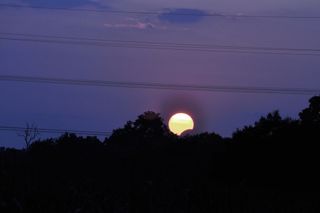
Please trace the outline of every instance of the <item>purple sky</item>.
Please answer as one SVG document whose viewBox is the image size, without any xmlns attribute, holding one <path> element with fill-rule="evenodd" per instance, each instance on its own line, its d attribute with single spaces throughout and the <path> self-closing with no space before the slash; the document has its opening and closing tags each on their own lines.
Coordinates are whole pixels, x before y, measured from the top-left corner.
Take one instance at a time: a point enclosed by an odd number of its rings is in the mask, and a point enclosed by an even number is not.
<svg viewBox="0 0 320 213">
<path fill-rule="evenodd" d="M 163 15 L 112 14 L 106 13 L 47 10 L 0 7 L 0 32 L 20 33 L 127 40 L 185 43 L 301 48 L 320 48 L 320 20 L 240 18 L 233 18 L 224 15 L 267 15 L 320 16 L 320 0 L 268 0 L 263 1 L 251 0 L 129 0 L 29 0 L 11 1 L 0 0 L 1 5 L 5 3 L 34 6 L 122 10 L 163 11 Z M 320 58 L 315 56 L 301 56 L 240 54 L 163 50 L 152 50 L 38 43 L 0 40 L 0 74 L 100 80 L 171 83 L 179 84 L 249 86 L 319 88 L 320 71 Z M 279 110 L 285 116 L 297 117 L 297 113 L 307 105 L 309 96 L 222 93 L 152 90 L 117 88 L 80 87 L 6 82 L 0 81 L 0 125 L 13 126 L 24 126 L 26 122 L 34 122 L 41 128 L 69 129 L 107 131 L 123 126 L 126 121 L 133 120 L 140 114 L 148 110 L 160 112 L 167 121 L 170 113 L 179 109 L 191 112 L 195 116 L 197 131 L 213 131 L 225 136 L 230 136 L 233 131 L 245 125 L 251 124 L 261 116 L 273 110 Z M 0 132 L 0 146 L 23 146 L 22 139 L 17 137 L 15 133 Z M 174 12 L 204 14 L 222 14 L 218 17 L 179 17 L 167 15 Z M 48 135 L 40 135 L 44 138 Z"/>
</svg>

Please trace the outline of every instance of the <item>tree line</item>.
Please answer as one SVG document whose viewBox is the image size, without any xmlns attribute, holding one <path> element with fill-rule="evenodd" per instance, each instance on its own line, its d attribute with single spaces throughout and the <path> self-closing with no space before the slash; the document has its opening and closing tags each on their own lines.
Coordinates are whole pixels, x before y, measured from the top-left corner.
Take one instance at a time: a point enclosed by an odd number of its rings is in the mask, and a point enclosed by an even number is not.
<svg viewBox="0 0 320 213">
<path fill-rule="evenodd" d="M 301 111 L 298 119 L 283 118 L 277 110 L 262 117 L 252 125 L 236 130 L 231 137 L 225 138 L 213 132 L 207 132 L 179 137 L 171 133 L 158 112 L 145 112 L 134 121 L 129 121 L 121 128 L 114 130 L 111 136 L 102 141 L 95 137 L 81 137 L 74 134 L 66 133 L 57 138 L 50 138 L 29 143 L 27 148 L 20 150 L 1 147 L 0 152 L 0 212 L 32 212 L 36 213 L 57 212 L 80 213 L 84 212 L 139 213 L 147 212 L 154 213 L 172 212 L 177 213 L 195 212 L 199 213 L 216 212 L 319 212 L 320 190 L 319 183 L 320 177 L 318 169 L 320 160 L 318 145 L 320 137 L 320 95 L 309 99 L 309 106 Z"/>
</svg>

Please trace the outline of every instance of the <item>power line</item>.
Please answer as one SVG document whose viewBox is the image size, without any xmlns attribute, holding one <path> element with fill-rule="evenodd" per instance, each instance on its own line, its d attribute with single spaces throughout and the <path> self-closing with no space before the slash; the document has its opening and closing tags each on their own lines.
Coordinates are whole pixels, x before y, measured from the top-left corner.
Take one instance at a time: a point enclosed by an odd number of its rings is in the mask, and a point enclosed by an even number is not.
<svg viewBox="0 0 320 213">
<path fill-rule="evenodd" d="M 0 7 L 19 8 L 39 9 L 44 10 L 50 10 L 78 12 L 91 12 L 121 14 L 125 14 L 148 15 L 153 15 L 160 16 L 158 15 L 175 16 L 189 16 L 212 17 L 219 17 L 242 18 L 253 18 L 274 19 L 296 19 L 313 20 L 320 19 L 320 16 L 300 16 L 278 15 L 234 15 L 230 14 L 210 13 L 180 13 L 169 11 L 141 11 L 119 10 L 115 10 L 93 9 L 73 8 L 57 7 L 35 6 L 29 5 L 7 4 L 0 4 Z"/>
<path fill-rule="evenodd" d="M 46 35 L 38 34 L 16 33 L 4 32 L 0 32 L 0 35 L 6 35 L 17 36 L 30 37 L 47 38 L 51 38 L 71 40 L 75 40 L 94 41 L 102 42 L 125 43 L 129 43 L 145 45 L 169 45 L 179 47 L 184 46 L 188 47 L 203 48 L 219 48 L 238 49 L 242 49 L 263 50 L 267 50 L 288 51 L 303 51 L 320 52 L 320 49 L 312 48 L 297 48 L 275 47 L 254 46 L 230 45 L 224 45 L 197 43 L 184 43 L 164 42 L 146 41 L 128 40 L 124 40 L 104 39 L 98 38 L 82 37 L 68 36 Z"/>
<path fill-rule="evenodd" d="M 261 54 L 284 55 L 312 56 L 320 56 L 320 49 L 312 48 L 295 48 L 273 47 L 251 46 L 238 46 L 226 45 L 206 44 L 184 43 L 157 42 L 149 41 L 121 40 L 114 40 L 94 38 L 82 37 L 60 36 L 43 35 L 35 34 L 13 33 L 4 32 L 0 32 L 0 40 L 32 42 L 58 44 L 85 45 L 89 45 L 101 47 L 113 47 L 132 48 L 145 49 L 164 50 L 187 51 L 198 51 L 212 53 L 229 53 L 252 54 Z"/>
<path fill-rule="evenodd" d="M 215 92 L 242 93 L 269 94 L 297 95 L 316 95 L 320 94 L 320 89 L 295 88 L 273 87 L 251 87 L 229 86 L 205 85 L 169 84 L 160 83 L 142 82 L 136 82 L 114 81 L 88 80 L 71 79 L 57 78 L 51 78 L 28 76 L 0 75 L 0 81 L 15 82 L 35 83 L 50 84 L 60 85 L 79 86 L 111 87 L 120 88 L 129 88 L 146 89 L 169 90 L 192 91 Z"/>
<path fill-rule="evenodd" d="M 70 133 L 74 133 L 79 135 L 98 136 L 108 136 L 112 134 L 112 132 L 91 131 L 76 130 L 64 129 L 59 129 L 41 128 L 37 128 L 37 131 L 41 133 L 52 133 L 59 134 Z M 0 131 L 20 132 L 22 132 L 26 130 L 26 127 L 10 126 L 8 126 L 0 125 Z"/>
</svg>

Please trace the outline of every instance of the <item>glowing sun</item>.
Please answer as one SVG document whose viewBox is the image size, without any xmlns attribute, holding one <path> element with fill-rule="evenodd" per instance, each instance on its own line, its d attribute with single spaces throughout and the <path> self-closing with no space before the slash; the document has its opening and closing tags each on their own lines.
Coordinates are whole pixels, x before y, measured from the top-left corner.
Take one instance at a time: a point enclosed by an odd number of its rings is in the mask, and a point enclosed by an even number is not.
<svg viewBox="0 0 320 213">
<path fill-rule="evenodd" d="M 170 131 L 174 133 L 174 134 L 181 135 L 184 131 L 188 130 L 192 130 L 194 127 L 194 123 L 192 118 L 188 114 L 182 113 L 175 113 L 169 120 L 169 127 Z"/>
</svg>

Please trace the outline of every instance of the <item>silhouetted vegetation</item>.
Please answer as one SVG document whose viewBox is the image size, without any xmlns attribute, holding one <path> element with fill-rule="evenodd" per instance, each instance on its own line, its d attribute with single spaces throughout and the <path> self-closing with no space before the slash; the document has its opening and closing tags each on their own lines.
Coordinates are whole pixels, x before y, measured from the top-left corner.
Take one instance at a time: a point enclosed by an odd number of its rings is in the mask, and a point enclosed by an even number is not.
<svg viewBox="0 0 320 213">
<path fill-rule="evenodd" d="M 310 99 L 310 106 L 299 113 L 299 119 L 283 118 L 277 110 L 261 118 L 253 125 L 239 129 L 229 138 L 224 138 L 215 133 L 204 133 L 179 137 L 172 135 L 158 113 L 146 112 L 133 121 L 127 122 L 123 128 L 116 129 L 110 137 L 102 141 L 95 137 L 82 137 L 66 133 L 60 137 L 38 141 L 28 145 L 28 149 L 20 150 L 5 148 L 0 148 L 0 212 L 78 213 L 87 212 L 136 213 L 195 212 L 199 213 L 216 212 L 291 212 L 319 212 L 320 194 L 318 165 L 320 161 L 318 145 L 320 137 L 320 95 Z"/>
</svg>

